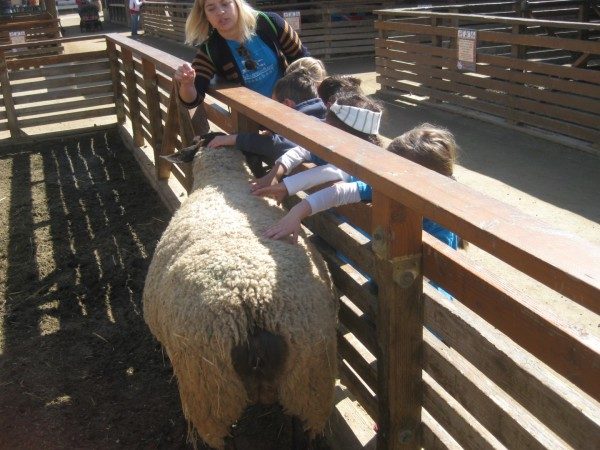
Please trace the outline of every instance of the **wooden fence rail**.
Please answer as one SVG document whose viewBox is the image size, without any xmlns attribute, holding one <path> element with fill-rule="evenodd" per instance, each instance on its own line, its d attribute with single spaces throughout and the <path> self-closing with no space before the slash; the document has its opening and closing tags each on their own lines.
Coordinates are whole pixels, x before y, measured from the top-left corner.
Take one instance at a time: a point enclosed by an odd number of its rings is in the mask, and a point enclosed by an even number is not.
<svg viewBox="0 0 600 450">
<path fill-rule="evenodd" d="M 600 311 L 600 249 L 446 178 L 328 125 L 315 122 L 303 114 L 242 87 L 213 86 L 203 107 L 214 126 L 233 132 L 264 127 L 285 136 L 371 185 L 374 192 L 372 204 L 357 204 L 311 217 L 305 221 L 329 266 L 340 295 L 339 332 L 340 378 L 378 426 L 377 445 L 378 449 L 437 448 L 460 446 L 471 448 L 595 448 L 600 439 L 600 338 L 583 332 L 541 306 L 538 300 L 508 285 L 470 260 L 469 254 L 449 248 L 420 229 L 425 216 L 454 231 L 469 242 L 587 308 L 596 319 Z M 159 193 L 174 210 L 182 199 L 171 193 L 168 183 L 174 177 L 187 187 L 191 186 L 190 166 L 175 167 L 158 157 L 188 144 L 195 132 L 190 112 L 181 106 L 171 78 L 181 59 L 114 33 L 106 37 L 107 51 L 97 61 L 110 76 L 109 93 L 121 132 Z M 28 79 L 27 69 L 11 66 L 2 80 L 2 89 L 21 90 L 20 81 Z M 39 86 L 53 83 L 51 74 L 65 75 L 60 67 L 48 66 Z M 430 281 L 453 294 L 452 301 L 431 286 Z M 83 54 L 80 61 L 91 67 L 91 55 Z M 353 261 L 352 266 L 340 260 L 339 253 Z M 363 229 L 370 237 L 358 232 L 355 227 Z"/>
<path fill-rule="evenodd" d="M 418 96 L 428 98 L 433 104 L 443 107 L 458 107 L 499 117 L 511 124 L 527 125 L 538 129 L 550 131 L 587 142 L 590 151 L 598 151 L 600 114 L 600 80 L 597 69 L 600 65 L 600 41 L 581 38 L 582 33 L 600 33 L 600 24 L 550 21 L 486 16 L 392 10 L 378 11 L 379 19 L 376 25 L 381 35 L 376 41 L 377 79 L 386 93 L 409 99 Z M 474 68 L 459 68 L 459 55 L 458 32 L 465 29 L 476 32 L 476 59 Z"/>
</svg>

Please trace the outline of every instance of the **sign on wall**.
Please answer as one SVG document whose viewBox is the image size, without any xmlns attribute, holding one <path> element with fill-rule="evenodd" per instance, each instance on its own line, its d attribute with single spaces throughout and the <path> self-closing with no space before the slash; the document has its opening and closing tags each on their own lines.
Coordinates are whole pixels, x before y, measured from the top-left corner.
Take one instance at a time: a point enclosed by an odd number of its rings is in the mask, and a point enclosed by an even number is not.
<svg viewBox="0 0 600 450">
<path fill-rule="evenodd" d="M 459 70 L 470 71 L 476 71 L 477 30 L 469 29 L 458 29 L 457 32 L 457 67 Z"/>
<path fill-rule="evenodd" d="M 16 44 L 25 43 L 26 41 L 26 32 L 24 31 L 10 31 L 9 34 L 10 43 L 12 44 Z M 18 48 L 14 48 L 11 52 L 17 52 L 21 50 Z"/>
<path fill-rule="evenodd" d="M 301 24 L 300 26 L 301 20 L 301 12 L 299 11 L 285 11 L 287 12 L 283 12 L 283 17 L 296 32 L 300 31 Z"/>
</svg>

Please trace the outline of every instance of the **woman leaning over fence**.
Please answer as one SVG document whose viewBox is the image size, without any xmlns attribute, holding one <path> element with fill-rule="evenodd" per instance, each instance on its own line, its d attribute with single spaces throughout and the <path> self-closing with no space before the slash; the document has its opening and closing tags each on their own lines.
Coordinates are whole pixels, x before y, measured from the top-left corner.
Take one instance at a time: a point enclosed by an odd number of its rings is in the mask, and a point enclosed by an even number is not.
<svg viewBox="0 0 600 450">
<path fill-rule="evenodd" d="M 254 9 L 244 0 L 196 0 L 186 23 L 186 42 L 197 46 L 198 50 L 191 66 L 186 63 L 178 67 L 173 77 L 179 84 L 179 97 L 188 108 L 197 107 L 203 100 L 211 79 L 216 73 L 228 81 L 237 83 L 269 97 L 277 80 L 284 74 L 285 69 L 290 62 L 308 55 L 297 34 L 285 20 L 277 14 L 261 12 Z"/>
</svg>

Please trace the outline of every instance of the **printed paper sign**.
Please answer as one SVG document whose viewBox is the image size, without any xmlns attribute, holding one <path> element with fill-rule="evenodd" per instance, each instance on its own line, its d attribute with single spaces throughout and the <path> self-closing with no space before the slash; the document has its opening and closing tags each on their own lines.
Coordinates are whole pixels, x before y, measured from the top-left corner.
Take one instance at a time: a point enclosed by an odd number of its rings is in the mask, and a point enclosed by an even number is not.
<svg viewBox="0 0 600 450">
<path fill-rule="evenodd" d="M 25 31 L 10 31 L 9 34 L 10 43 L 13 44 L 18 44 L 25 43 L 26 41 L 26 35 Z M 16 48 L 11 49 L 12 52 L 18 52 L 23 49 Z"/>
<path fill-rule="evenodd" d="M 301 12 L 299 11 L 285 11 L 287 12 L 283 12 L 283 17 L 296 32 L 300 31 L 301 16 Z"/>
<path fill-rule="evenodd" d="M 25 38 L 26 34 L 25 31 L 10 31 L 9 34 L 11 44 L 17 44 L 24 43 L 26 42 Z"/>
<path fill-rule="evenodd" d="M 476 71 L 476 65 L 477 31 L 470 29 L 457 29 L 457 49 L 458 53 L 457 58 L 457 67 L 459 70 L 470 71 Z"/>
</svg>

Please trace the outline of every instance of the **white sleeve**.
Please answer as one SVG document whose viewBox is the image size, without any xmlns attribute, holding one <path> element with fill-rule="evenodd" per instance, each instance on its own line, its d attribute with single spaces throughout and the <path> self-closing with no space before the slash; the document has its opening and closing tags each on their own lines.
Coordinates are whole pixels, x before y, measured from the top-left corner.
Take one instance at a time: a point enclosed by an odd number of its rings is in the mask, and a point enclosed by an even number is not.
<svg viewBox="0 0 600 450">
<path fill-rule="evenodd" d="M 330 164 L 322 165 L 310 169 L 285 178 L 283 180 L 289 195 L 293 195 L 300 191 L 332 181 L 345 181 L 349 179 L 350 175 L 335 166 Z"/>
<path fill-rule="evenodd" d="M 353 203 L 359 203 L 361 200 L 357 182 L 342 182 L 344 183 L 339 183 L 309 195 L 306 199 L 311 207 L 311 215 L 312 215 L 330 208 Z"/>
<path fill-rule="evenodd" d="M 293 169 L 299 165 L 304 161 L 308 161 L 311 157 L 311 153 L 307 150 L 299 146 L 297 146 L 290 149 L 279 158 L 275 162 L 279 163 L 284 166 L 286 170 L 285 175 L 289 174 Z"/>
</svg>

